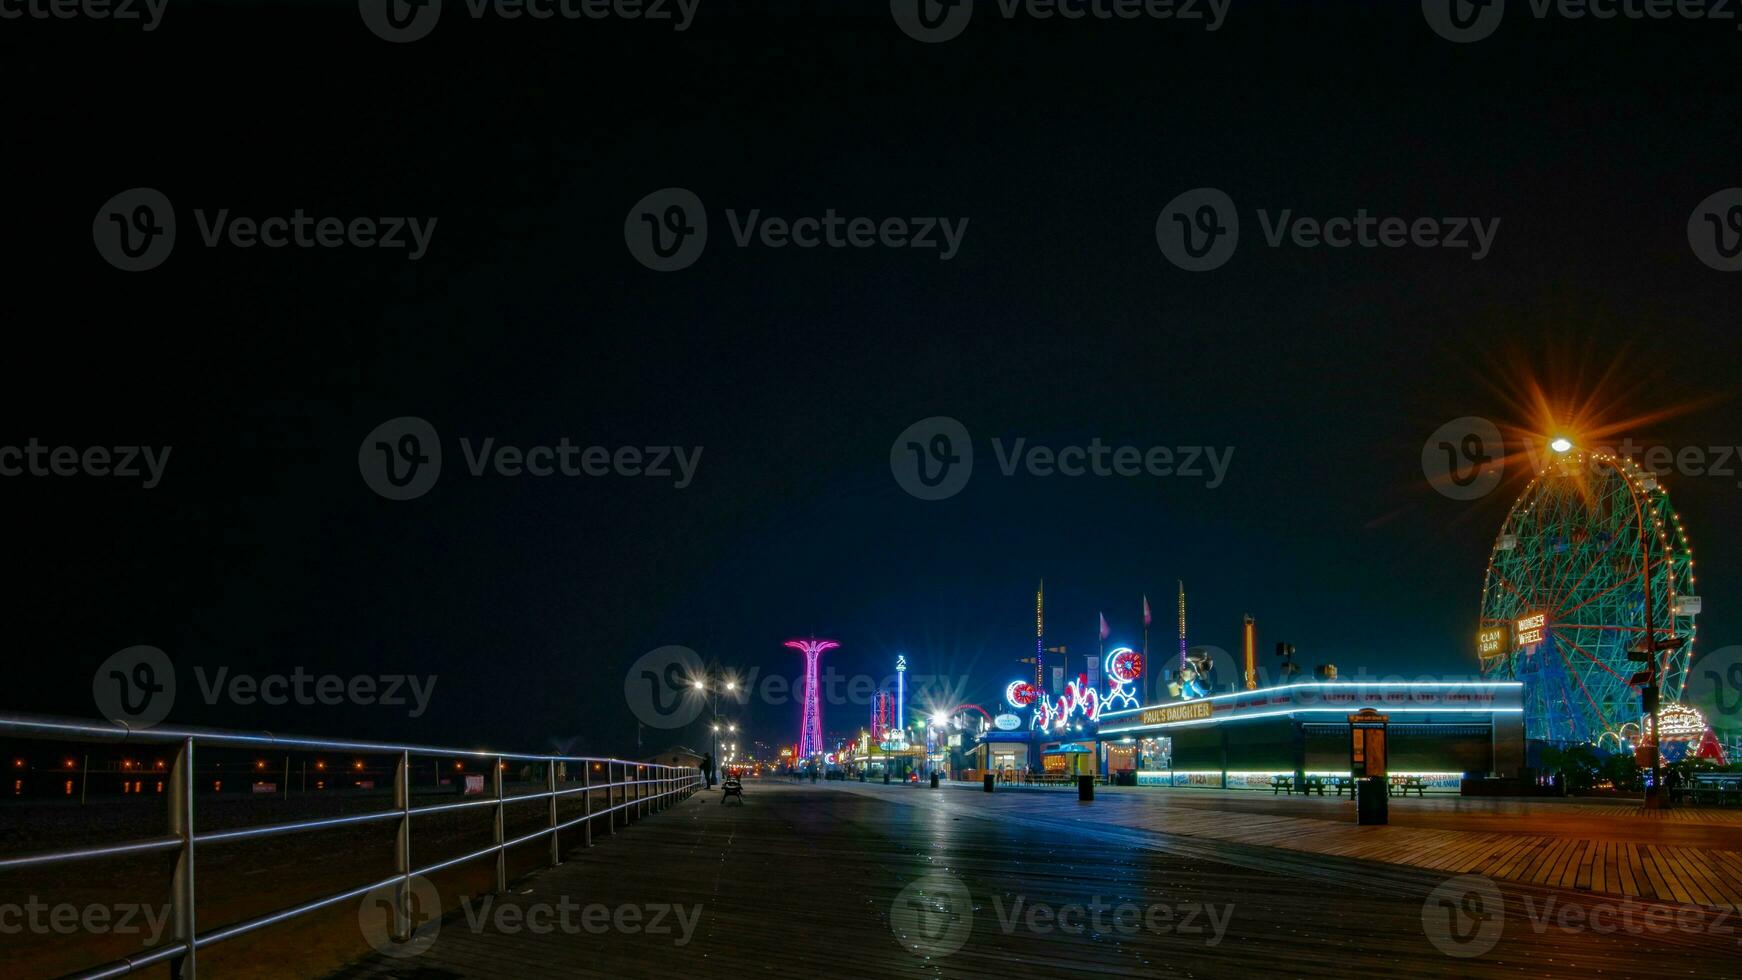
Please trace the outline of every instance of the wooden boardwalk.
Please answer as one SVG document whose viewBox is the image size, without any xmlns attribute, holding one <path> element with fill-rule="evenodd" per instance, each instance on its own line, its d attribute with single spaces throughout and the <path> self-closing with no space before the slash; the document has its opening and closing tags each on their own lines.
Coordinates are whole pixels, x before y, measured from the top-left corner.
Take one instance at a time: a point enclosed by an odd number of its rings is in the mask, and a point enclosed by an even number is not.
<svg viewBox="0 0 1742 980">
<path fill-rule="evenodd" d="M 1391 825 L 1359 828 L 1352 822 L 1352 802 L 1318 797 L 1279 797 L 1253 793 L 1142 789 L 1108 792 L 1102 789 L 1096 817 L 1124 826 L 1189 836 L 1410 866 L 1455 874 L 1478 874 L 1502 881 L 1551 886 L 1614 896 L 1742 910 L 1742 811 L 1691 807 L 1651 812 L 1636 805 L 1553 800 L 1393 799 Z M 1017 790 L 993 795 L 1000 806 L 1044 790 Z"/>
<path fill-rule="evenodd" d="M 1433 869 L 1340 854 L 1329 821 L 1211 809 L 1207 797 L 1169 805 L 1161 793 L 1107 793 L 1090 805 L 1058 792 L 974 792 L 860 784 L 787 785 L 750 781 L 744 807 L 720 805 L 718 792 L 699 795 L 514 884 L 486 916 L 449 913 L 425 952 L 407 958 L 369 957 L 335 975 L 344 980 L 445 980 L 449 978 L 753 976 L 808 980 L 881 976 L 946 978 L 1111 977 L 1445 977 L 1734 976 L 1738 950 L 1735 926 L 1724 914 L 1685 905 L 1674 925 L 1628 932 L 1620 924 L 1675 910 L 1641 899 L 1606 900 L 1594 886 L 1581 893 L 1574 868 L 1633 869 L 1632 852 L 1605 848 L 1574 863 L 1572 843 L 1549 847 L 1454 841 L 1447 832 L 1393 826 L 1381 830 L 1434 835 Z M 1429 932 L 1447 915 L 1442 888 L 1454 872 L 1484 866 L 1503 872 L 1502 906 L 1483 913 L 1495 924 L 1474 949 Z M 556 925 L 535 933 L 519 916 L 564 906 L 600 909 L 593 920 L 617 922 L 603 931 Z M 1252 836 L 1274 835 L 1268 845 L 1214 837 L 1205 830 L 1232 817 Z M 1328 834 L 1313 851 L 1285 845 L 1295 820 Z M 1161 812 L 1173 823 L 1196 815 L 1205 822 L 1182 834 L 1146 825 Z M 675 911 L 663 914 L 664 932 L 644 927 L 661 907 L 681 911 L 693 928 L 682 934 Z M 1640 869 L 1665 874 L 1650 850 L 1640 852 Z M 1599 907 L 1609 909 L 1603 928 L 1583 925 Z M 1419 846 L 1414 836 L 1389 846 Z"/>
</svg>

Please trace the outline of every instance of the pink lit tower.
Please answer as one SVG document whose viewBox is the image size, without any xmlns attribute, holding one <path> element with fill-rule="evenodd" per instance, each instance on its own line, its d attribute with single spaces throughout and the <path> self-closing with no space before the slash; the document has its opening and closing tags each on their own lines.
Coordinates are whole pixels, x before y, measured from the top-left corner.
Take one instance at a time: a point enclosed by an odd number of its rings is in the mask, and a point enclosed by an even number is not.
<svg viewBox="0 0 1742 980">
<path fill-rule="evenodd" d="M 805 675 L 800 737 L 798 749 L 799 758 L 808 758 L 825 751 L 824 747 L 820 705 L 818 671 L 818 659 L 823 652 L 839 647 L 839 643 L 832 640 L 812 638 L 789 640 L 783 645 L 801 651 L 805 656 Z"/>
</svg>

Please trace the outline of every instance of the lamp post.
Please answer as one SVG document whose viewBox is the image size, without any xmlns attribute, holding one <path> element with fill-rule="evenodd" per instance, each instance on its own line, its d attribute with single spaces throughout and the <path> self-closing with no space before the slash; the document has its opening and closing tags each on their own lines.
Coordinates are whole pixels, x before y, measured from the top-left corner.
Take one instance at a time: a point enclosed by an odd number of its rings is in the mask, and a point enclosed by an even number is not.
<svg viewBox="0 0 1742 980">
<path fill-rule="evenodd" d="M 709 699 L 709 710 L 712 718 L 711 731 L 713 736 L 711 756 L 713 766 L 707 775 L 710 785 L 717 777 L 720 762 L 719 753 L 719 734 L 721 730 L 721 721 L 718 714 L 718 696 L 722 690 L 728 693 L 735 694 L 737 690 L 736 680 L 726 678 L 712 684 L 706 676 L 693 679 L 693 688 Z M 730 732 L 736 733 L 735 723 L 726 723 Z"/>
<path fill-rule="evenodd" d="M 1654 605 L 1651 587 L 1651 554 L 1649 533 L 1642 496 L 1644 490 L 1636 486 L 1632 478 L 1613 457 L 1600 454 L 1593 457 L 1615 469 L 1625 482 L 1635 509 L 1640 545 L 1641 577 L 1645 640 L 1641 645 L 1647 662 L 1646 696 L 1651 708 L 1651 738 L 1647 746 L 1647 761 L 1651 776 L 1645 792 L 1644 805 L 1646 809 L 1657 809 L 1663 807 L 1661 759 L 1659 738 L 1661 727 L 1661 672 L 1659 668 L 1659 645 L 1654 622 Z M 1573 441 L 1564 436 L 1557 436 L 1550 442 L 1549 447 L 1555 454 L 1564 455 L 1574 449 Z"/>
</svg>

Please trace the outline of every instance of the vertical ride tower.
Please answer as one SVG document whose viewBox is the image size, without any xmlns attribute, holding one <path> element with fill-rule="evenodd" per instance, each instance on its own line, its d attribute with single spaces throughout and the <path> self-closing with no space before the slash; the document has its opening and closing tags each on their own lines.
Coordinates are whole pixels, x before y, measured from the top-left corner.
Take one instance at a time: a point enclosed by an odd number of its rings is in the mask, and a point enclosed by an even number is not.
<svg viewBox="0 0 1742 980">
<path fill-rule="evenodd" d="M 805 655 L 805 677 L 802 698 L 801 725 L 798 752 L 800 758 L 809 758 L 824 751 L 821 717 L 818 672 L 817 666 L 820 655 L 825 651 L 839 647 L 839 643 L 831 640 L 813 638 L 786 640 L 785 646 L 799 651 Z"/>
</svg>

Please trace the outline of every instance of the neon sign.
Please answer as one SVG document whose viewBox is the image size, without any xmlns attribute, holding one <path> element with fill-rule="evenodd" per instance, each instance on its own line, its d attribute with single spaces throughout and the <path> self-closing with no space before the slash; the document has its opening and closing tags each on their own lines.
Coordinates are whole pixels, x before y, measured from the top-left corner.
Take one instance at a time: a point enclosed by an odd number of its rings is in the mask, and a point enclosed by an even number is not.
<svg viewBox="0 0 1742 980">
<path fill-rule="evenodd" d="M 1140 703 L 1135 685 L 1145 667 L 1143 655 L 1128 647 L 1117 647 L 1108 653 L 1104 665 L 1110 684 L 1105 700 L 1109 708 L 1138 707 Z"/>
<path fill-rule="evenodd" d="M 1102 706 L 1102 700 L 1096 691 L 1088 685 L 1086 677 L 1079 675 L 1078 679 L 1066 683 L 1064 694 L 1055 700 L 1042 696 L 1036 703 L 1032 724 L 1033 729 L 1043 730 L 1050 726 L 1062 726 L 1074 715 L 1081 715 L 1092 722 L 1098 722 Z"/>
</svg>

